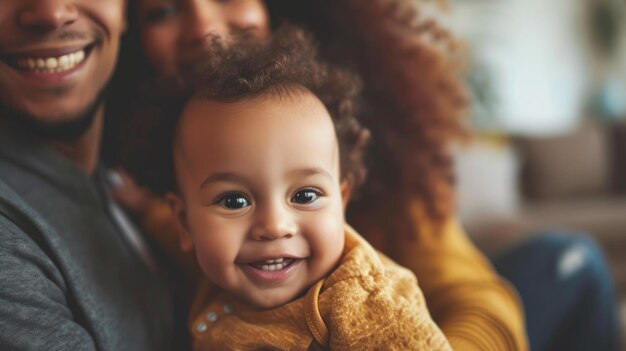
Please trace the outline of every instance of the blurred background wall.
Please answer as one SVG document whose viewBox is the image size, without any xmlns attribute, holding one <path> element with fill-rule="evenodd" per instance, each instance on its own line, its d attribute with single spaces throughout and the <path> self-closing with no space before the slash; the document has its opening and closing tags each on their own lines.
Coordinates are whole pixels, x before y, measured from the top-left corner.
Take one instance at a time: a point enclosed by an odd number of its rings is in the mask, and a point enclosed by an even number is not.
<svg viewBox="0 0 626 351">
<path fill-rule="evenodd" d="M 541 134 L 559 133 L 574 128 L 591 113 L 608 118 L 622 119 L 626 117 L 626 14 L 624 1 L 617 0 L 456 0 L 451 2 L 450 28 L 468 42 L 472 68 L 470 77 L 473 88 L 480 93 L 485 89 L 491 89 L 489 98 L 481 102 L 488 105 L 488 111 L 494 116 L 485 116 L 485 110 L 476 111 L 474 118 L 479 120 L 478 128 L 501 128 L 507 132 Z"/>
<path fill-rule="evenodd" d="M 450 0 L 450 11 L 441 18 L 467 45 L 468 68 L 466 80 L 472 96 L 471 126 L 477 134 L 472 143 L 456 147 L 458 207 L 461 219 L 473 240 L 487 253 L 496 253 L 542 230 L 557 229 L 585 232 L 593 236 L 606 252 L 621 302 L 622 317 L 626 321 L 626 0 Z"/>
</svg>

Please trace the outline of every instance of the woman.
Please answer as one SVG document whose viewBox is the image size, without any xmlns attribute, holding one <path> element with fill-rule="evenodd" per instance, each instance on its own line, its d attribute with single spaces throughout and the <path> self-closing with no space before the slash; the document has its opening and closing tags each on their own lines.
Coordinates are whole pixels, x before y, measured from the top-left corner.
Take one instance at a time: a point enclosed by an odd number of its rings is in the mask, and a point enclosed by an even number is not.
<svg viewBox="0 0 626 351">
<path fill-rule="evenodd" d="M 447 148 L 451 140 L 465 135 L 461 118 L 468 103 L 455 75 L 455 40 L 434 22 L 422 18 L 411 0 L 382 1 L 332 0 L 269 0 L 265 3 L 259 0 L 141 0 L 131 3 L 129 35 L 122 53 L 121 65 L 113 93 L 123 96 L 136 87 L 133 83 L 151 75 L 173 73 L 187 68 L 204 53 L 212 40 L 231 41 L 243 34 L 261 38 L 270 35 L 271 29 L 286 20 L 305 26 L 314 33 L 324 58 L 356 70 L 363 77 L 366 108 L 360 117 L 373 133 L 368 180 L 359 196 L 349 209 L 348 219 L 373 245 L 416 273 L 434 319 L 445 333 L 455 350 L 526 350 L 527 346 L 521 307 L 513 290 L 498 277 L 488 262 L 472 245 L 454 219 L 451 158 Z M 163 226 L 165 215 L 155 215 L 154 206 L 146 220 L 148 226 Z M 120 114 L 127 106 L 119 96 L 113 96 L 111 116 Z M 169 237 L 159 237 L 169 246 L 177 247 Z"/>
<path fill-rule="evenodd" d="M 470 243 L 452 218 L 451 160 L 446 147 L 450 140 L 463 134 L 461 118 L 467 103 L 458 83 L 448 50 L 454 41 L 434 23 L 420 20 L 410 1 L 314 1 L 270 1 L 266 3 L 256 0 L 212 1 L 202 0 L 175 1 L 140 0 L 137 9 L 128 9 L 131 16 L 138 16 L 138 23 L 130 22 L 129 35 L 139 34 L 134 40 L 140 40 L 142 52 L 131 54 L 129 46 L 124 49 L 120 70 L 122 77 L 127 79 L 141 73 L 145 75 L 170 73 L 189 67 L 206 49 L 207 41 L 216 36 L 227 41 L 241 33 L 262 37 L 270 34 L 271 27 L 286 18 L 309 28 L 320 42 L 320 50 L 327 59 L 347 65 L 357 70 L 363 78 L 367 108 L 361 118 L 373 132 L 369 180 L 348 214 L 349 220 L 372 244 L 415 272 L 428 301 L 429 310 L 456 350 L 524 350 L 526 345 L 520 306 L 512 290 L 498 278 L 487 262 Z M 380 233 L 396 233 L 392 238 Z"/>
</svg>

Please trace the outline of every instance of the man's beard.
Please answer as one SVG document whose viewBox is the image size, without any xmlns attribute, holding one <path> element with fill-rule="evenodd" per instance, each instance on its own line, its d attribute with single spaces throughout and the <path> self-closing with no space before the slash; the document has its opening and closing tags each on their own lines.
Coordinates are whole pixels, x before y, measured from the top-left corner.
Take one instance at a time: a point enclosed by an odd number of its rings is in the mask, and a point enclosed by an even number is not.
<svg viewBox="0 0 626 351">
<path fill-rule="evenodd" d="M 104 88 L 93 102 L 75 116 L 66 120 L 53 122 L 43 121 L 32 115 L 14 108 L 4 103 L 0 103 L 0 119 L 7 123 L 4 126 L 18 129 L 24 133 L 43 139 L 64 142 L 72 142 L 83 136 L 92 125 L 98 112 L 98 108 L 102 105 L 104 98 Z"/>
</svg>

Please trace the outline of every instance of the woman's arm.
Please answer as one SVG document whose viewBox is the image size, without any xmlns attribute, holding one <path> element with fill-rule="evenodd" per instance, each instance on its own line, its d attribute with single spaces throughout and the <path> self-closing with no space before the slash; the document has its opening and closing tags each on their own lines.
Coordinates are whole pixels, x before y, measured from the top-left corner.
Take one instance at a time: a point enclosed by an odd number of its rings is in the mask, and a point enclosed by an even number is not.
<svg viewBox="0 0 626 351">
<path fill-rule="evenodd" d="M 516 293 L 509 285 L 497 275 L 487 260 L 473 245 L 455 220 L 451 219 L 436 227 L 423 220 L 422 211 L 416 206 L 413 218 L 415 227 L 419 229 L 419 234 L 412 238 L 398 235 L 392 236 L 370 218 L 367 222 L 359 219 L 355 225 L 375 246 L 383 249 L 389 256 L 415 273 L 426 298 L 427 304 L 433 318 L 442 330 L 455 350 L 478 350 L 483 351 L 494 350 L 527 350 L 528 346 L 525 332 L 522 308 Z"/>
</svg>

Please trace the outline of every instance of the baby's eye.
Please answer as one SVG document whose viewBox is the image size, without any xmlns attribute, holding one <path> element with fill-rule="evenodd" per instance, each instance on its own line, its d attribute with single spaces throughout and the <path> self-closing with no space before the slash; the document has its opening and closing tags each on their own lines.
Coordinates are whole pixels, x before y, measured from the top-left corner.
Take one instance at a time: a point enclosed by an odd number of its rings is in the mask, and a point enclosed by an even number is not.
<svg viewBox="0 0 626 351">
<path fill-rule="evenodd" d="M 244 208 L 250 206 L 250 202 L 248 200 L 244 195 L 236 193 L 230 193 L 232 194 L 227 194 L 221 197 L 216 203 L 221 206 L 228 209 L 239 209 Z"/>
<path fill-rule="evenodd" d="M 298 191 L 297 191 L 292 198 L 291 201 L 298 204 L 308 204 L 313 202 L 317 200 L 322 194 L 318 190 L 312 189 L 303 189 Z"/>
<path fill-rule="evenodd" d="M 163 21 L 168 18 L 174 15 L 178 12 L 178 6 L 174 4 L 168 4 L 152 8 L 146 11 L 144 18 L 147 22 L 152 23 L 157 23 Z"/>
</svg>

